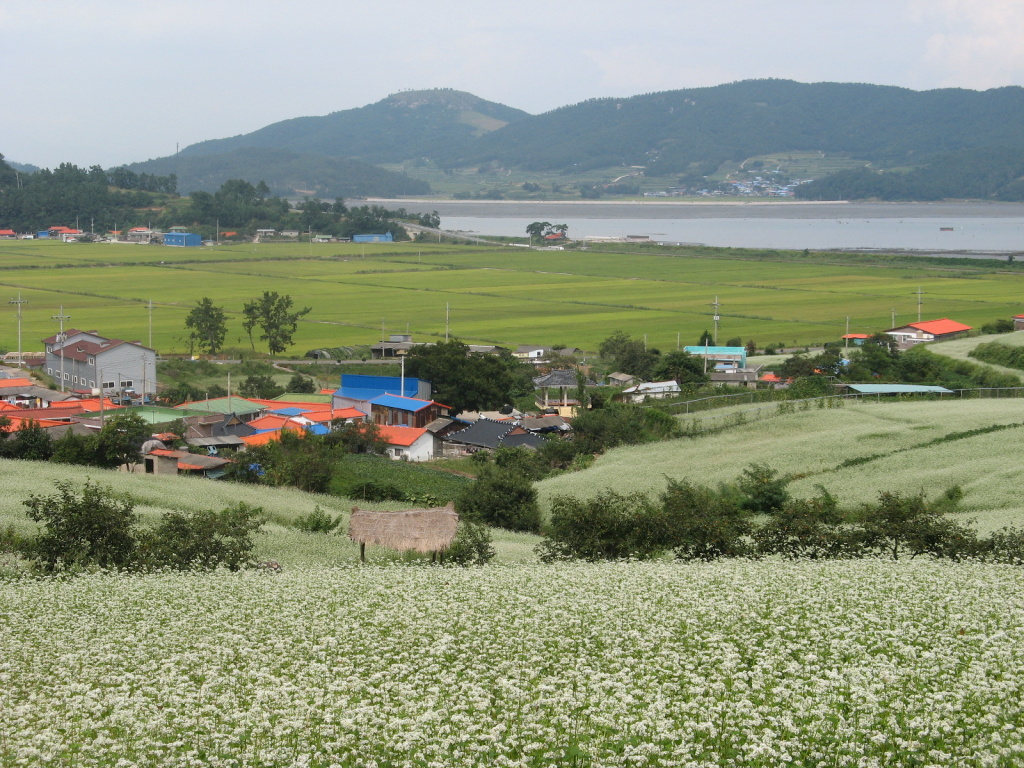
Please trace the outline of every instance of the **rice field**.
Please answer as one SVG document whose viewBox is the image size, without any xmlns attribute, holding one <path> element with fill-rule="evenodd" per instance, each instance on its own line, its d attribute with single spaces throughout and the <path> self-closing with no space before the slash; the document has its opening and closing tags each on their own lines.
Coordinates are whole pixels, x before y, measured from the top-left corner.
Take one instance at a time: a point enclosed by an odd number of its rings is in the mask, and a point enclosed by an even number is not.
<svg viewBox="0 0 1024 768">
<path fill-rule="evenodd" d="M 544 480 L 537 486 L 544 508 L 556 494 L 587 498 L 606 488 L 625 493 L 637 491 L 658 494 L 666 485 L 666 477 L 713 485 L 736 480 L 748 465 L 761 462 L 797 479 L 789 487 L 795 497 L 815 496 L 817 484 L 826 487 L 847 509 L 876 500 L 878 491 L 924 492 L 933 498 L 952 485 L 959 484 L 965 492 L 960 509 L 985 532 L 1008 525 L 1024 527 L 1024 503 L 1020 496 L 1024 470 L 1015 449 L 1024 436 L 1024 399 L 889 402 L 867 399 L 834 409 L 811 408 L 782 414 L 777 404 L 735 407 L 727 410 L 707 412 L 691 418 L 716 425 L 735 424 L 717 432 L 661 443 L 615 449 L 598 458 L 589 469 Z M 997 425 L 1010 425 L 1009 429 L 934 443 L 943 437 Z M 850 460 L 863 462 L 844 466 Z"/>
<path fill-rule="evenodd" d="M 0 765 L 61 767 L 196 766 L 328 767 L 567 766 L 1017 766 L 1024 760 L 1024 570 L 1012 567 L 928 562 L 732 563 L 709 564 L 645 563 L 497 567 L 480 569 L 369 567 L 288 570 L 278 575 L 221 572 L 208 575 L 87 576 L 68 581 L 0 582 Z"/>
<path fill-rule="evenodd" d="M 25 349 L 39 349 L 38 341 L 58 330 L 53 317 L 62 308 L 75 327 L 100 329 L 109 336 L 148 341 L 151 299 L 153 345 L 164 354 L 187 352 L 184 318 L 198 299 L 208 296 L 228 314 L 228 346 L 249 346 L 239 316 L 245 302 L 269 289 L 292 296 L 297 306 L 313 308 L 300 324 L 292 354 L 318 347 L 372 344 L 384 333 L 408 332 L 425 341 L 449 333 L 465 341 L 503 344 L 566 344 L 590 350 L 619 328 L 663 351 L 694 341 L 713 324 L 711 302 L 717 297 L 721 304 L 720 336 L 791 346 L 833 341 L 846 332 L 872 332 L 891 327 L 893 310 L 899 323 L 916 318 L 916 289 L 923 291 L 929 316 L 947 316 L 975 325 L 1017 313 L 1024 275 L 1018 271 L 996 272 L 989 266 L 950 268 L 923 262 L 914 268 L 881 265 L 850 255 L 845 265 L 779 258 L 759 260 L 757 252 L 669 249 L 634 252 L 535 252 L 528 249 L 410 243 L 369 245 L 266 243 L 187 249 L 119 244 L 70 244 L 39 241 L 0 242 L 0 286 L 26 300 L 22 327 Z M 16 349 L 17 324 L 13 305 L 0 326 L 0 346 Z"/>
</svg>

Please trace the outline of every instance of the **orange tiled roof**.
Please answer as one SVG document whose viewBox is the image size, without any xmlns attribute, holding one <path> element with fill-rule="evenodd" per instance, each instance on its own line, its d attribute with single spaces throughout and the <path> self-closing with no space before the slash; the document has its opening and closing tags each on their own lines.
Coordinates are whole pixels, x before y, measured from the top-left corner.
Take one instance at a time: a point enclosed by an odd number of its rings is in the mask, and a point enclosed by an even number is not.
<svg viewBox="0 0 1024 768">
<path fill-rule="evenodd" d="M 942 335 L 967 331 L 971 330 L 972 327 L 946 318 L 937 320 L 909 323 L 908 326 L 934 335 Z"/>
</svg>

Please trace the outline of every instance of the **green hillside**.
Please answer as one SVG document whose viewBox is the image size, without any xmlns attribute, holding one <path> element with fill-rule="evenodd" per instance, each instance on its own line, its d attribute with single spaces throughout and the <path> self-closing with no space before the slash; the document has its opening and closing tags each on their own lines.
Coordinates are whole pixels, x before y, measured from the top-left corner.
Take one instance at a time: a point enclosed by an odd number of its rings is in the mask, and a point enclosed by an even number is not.
<svg viewBox="0 0 1024 768">
<path fill-rule="evenodd" d="M 1014 449 L 1024 434 L 1024 399 L 1001 399 L 895 402 L 866 400 L 835 409 L 811 408 L 788 413 L 777 404 L 742 406 L 726 411 L 711 411 L 694 418 L 695 423 L 722 430 L 670 442 L 616 449 L 601 457 L 586 471 L 554 477 L 538 484 L 543 504 L 548 505 L 554 495 L 589 497 L 606 488 L 622 492 L 661 492 L 668 476 L 711 485 L 735 481 L 749 464 L 761 463 L 798 478 L 790 487 L 795 496 L 813 497 L 817 484 L 826 487 L 846 509 L 875 500 L 879 491 L 924 492 L 933 498 L 953 484 L 962 486 L 964 517 L 975 518 L 985 532 L 1006 525 L 1024 526 L 1024 507 L 1019 490 L 1024 478 L 1024 470 Z M 1006 429 L 970 435 L 964 433 L 1005 424 Z"/>
<path fill-rule="evenodd" d="M 461 147 L 480 136 L 526 117 L 523 111 L 484 100 L 467 93 L 448 89 L 395 93 L 374 104 L 315 117 L 301 117 L 279 122 L 245 135 L 207 141 L 187 147 L 181 151 L 182 156 L 219 154 L 247 147 L 256 147 L 335 157 L 358 158 L 371 163 L 397 162 L 422 156 L 436 157 L 457 154 Z"/>
<path fill-rule="evenodd" d="M 135 164 L 128 167 L 134 172 L 161 175 L 176 174 L 179 193 L 188 194 L 197 191 L 215 192 L 225 182 L 232 179 L 245 179 L 251 183 L 266 182 L 272 195 L 289 198 L 307 196 L 325 199 L 371 196 L 393 197 L 407 195 L 422 195 L 430 192 L 430 184 L 399 172 L 387 170 L 361 160 L 266 147 L 241 147 L 214 153 L 189 155 L 185 153 Z"/>
</svg>

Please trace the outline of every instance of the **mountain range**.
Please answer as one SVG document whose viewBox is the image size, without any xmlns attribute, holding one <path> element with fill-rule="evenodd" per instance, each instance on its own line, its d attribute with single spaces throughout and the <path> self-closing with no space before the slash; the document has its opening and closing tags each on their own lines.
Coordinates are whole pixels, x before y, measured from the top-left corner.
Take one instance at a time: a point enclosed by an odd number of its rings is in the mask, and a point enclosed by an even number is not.
<svg viewBox="0 0 1024 768">
<path fill-rule="evenodd" d="M 622 98 L 594 99 L 536 115 L 450 89 L 400 92 L 371 105 L 314 117 L 299 117 L 269 125 L 252 133 L 194 144 L 173 156 L 128 166 L 134 171 L 164 175 L 177 173 L 179 191 L 214 190 L 227 178 L 265 180 L 275 194 L 328 197 L 429 193 L 427 183 L 376 165 L 414 162 L 448 170 L 484 167 L 573 174 L 640 165 L 651 175 L 697 178 L 713 173 L 723 164 L 770 153 L 808 151 L 844 153 L 871 166 L 868 175 L 887 169 L 924 169 L 953 155 L 960 168 L 971 168 L 972 157 L 1024 157 L 1024 88 L 1008 87 L 982 91 L 951 89 L 920 91 L 868 84 L 800 83 L 784 80 L 752 80 L 711 87 L 669 91 Z M 999 197 L 998 188 L 967 185 L 984 196 Z M 958 197 L 955 182 L 936 194 Z M 863 191 L 866 187 L 863 172 L 855 179 Z M 915 194 L 902 185 L 899 194 Z"/>
</svg>

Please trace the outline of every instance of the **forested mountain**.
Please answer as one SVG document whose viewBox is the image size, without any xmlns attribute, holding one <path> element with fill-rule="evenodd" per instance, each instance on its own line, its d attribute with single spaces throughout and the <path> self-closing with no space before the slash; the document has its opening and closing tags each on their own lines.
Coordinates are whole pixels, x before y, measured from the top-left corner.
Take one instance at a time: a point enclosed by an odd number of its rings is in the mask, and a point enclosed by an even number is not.
<svg viewBox="0 0 1024 768">
<path fill-rule="evenodd" d="M 949 198 L 988 199 L 1003 201 L 1024 201 L 1024 148 L 980 148 L 939 155 L 920 167 L 907 171 L 879 171 L 866 168 L 839 172 L 797 187 L 796 197 L 808 200 L 843 200 L 872 198 L 889 201 L 906 200 L 931 201 Z"/>
<path fill-rule="evenodd" d="M 264 181 L 273 195 L 284 197 L 314 196 L 325 198 L 373 196 L 388 197 L 429 193 L 431 187 L 425 182 L 386 170 L 364 161 L 261 147 L 243 147 L 221 153 L 191 154 L 184 152 L 174 156 L 134 164 L 128 167 L 137 172 L 163 175 L 176 174 L 179 192 L 186 194 L 196 191 L 213 192 L 230 179 L 246 179 L 253 183 Z"/>
<path fill-rule="evenodd" d="M 888 86 L 831 83 L 805 84 L 781 80 L 755 80 L 705 88 L 656 93 L 624 99 L 598 99 L 563 108 L 514 123 L 479 139 L 460 160 L 464 162 L 494 161 L 534 169 L 594 168 L 612 165 L 645 165 L 651 173 L 713 172 L 725 160 L 740 160 L 769 152 L 807 150 L 845 153 L 883 165 L 912 164 L 937 153 L 985 146 L 1024 146 L 1024 88 L 1010 87 L 981 92 L 958 89 L 919 92 Z"/>
<path fill-rule="evenodd" d="M 918 91 L 888 86 L 830 83 L 805 84 L 784 80 L 751 80 L 712 87 L 670 91 L 623 98 L 595 99 L 533 116 L 456 91 L 418 91 L 394 95 L 368 107 L 281 122 L 247 135 L 193 145 L 180 153 L 189 156 L 254 146 L 394 163 L 424 156 L 448 168 L 489 162 L 533 170 L 577 170 L 624 165 L 643 165 L 652 173 L 713 172 L 723 162 L 772 152 L 807 150 L 847 153 L 883 166 L 914 164 L 939 153 L 979 147 L 1024 146 L 1024 88 L 1008 87 L 981 92 L 961 89 Z"/>
<path fill-rule="evenodd" d="M 357 158 L 372 163 L 400 162 L 422 156 L 432 157 L 457 155 L 465 145 L 470 144 L 478 137 L 528 116 L 526 112 L 481 99 L 468 93 L 447 89 L 396 93 L 374 104 L 317 117 L 300 117 L 273 124 L 249 134 L 194 144 L 181 151 L 182 156 L 222 153 L 244 147 L 261 147 L 334 157 Z"/>
</svg>

